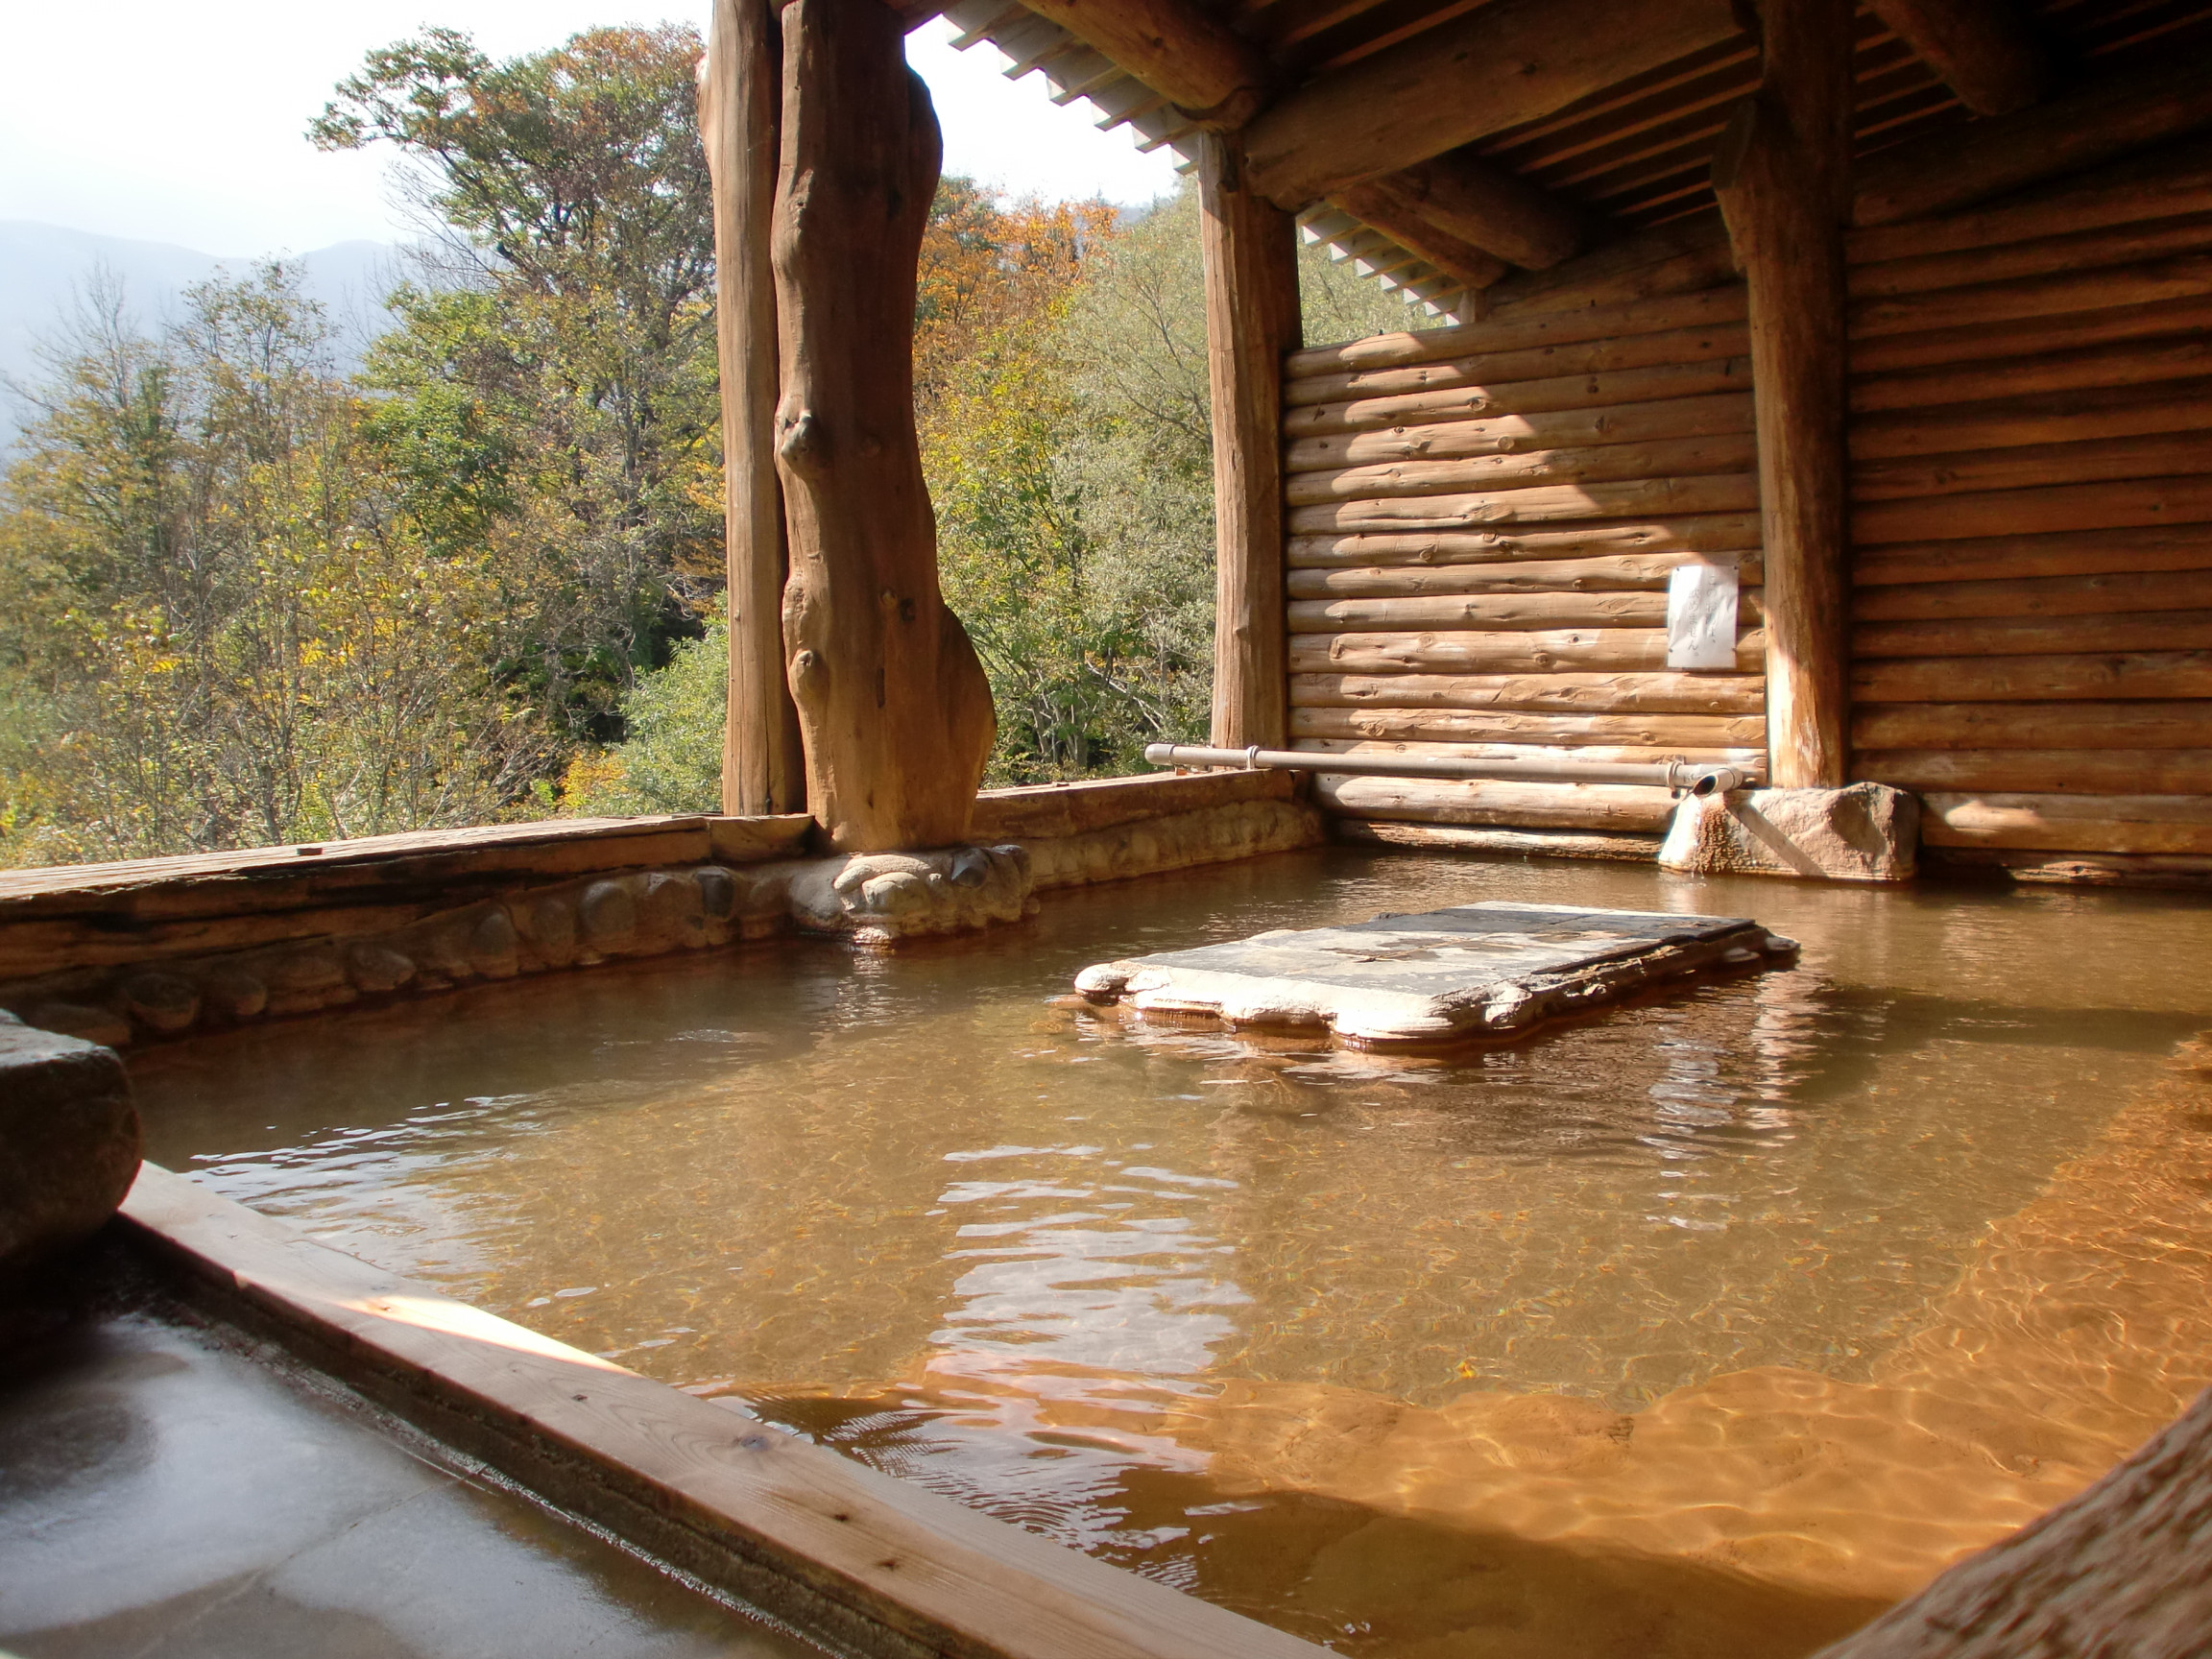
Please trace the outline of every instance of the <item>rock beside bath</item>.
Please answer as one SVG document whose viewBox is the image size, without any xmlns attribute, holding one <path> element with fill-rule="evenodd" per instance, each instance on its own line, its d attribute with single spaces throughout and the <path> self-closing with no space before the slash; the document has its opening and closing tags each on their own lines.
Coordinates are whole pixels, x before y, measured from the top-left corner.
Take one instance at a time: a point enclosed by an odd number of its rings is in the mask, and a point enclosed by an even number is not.
<svg viewBox="0 0 2212 1659">
<path fill-rule="evenodd" d="M 1877 783 L 1863 782 L 1840 788 L 1757 789 L 1684 799 L 1676 810 L 1657 861 L 1666 869 L 1700 875 L 1767 875 L 1824 880 L 1902 881 L 1915 875 L 1920 803 L 1911 793 Z"/>
<path fill-rule="evenodd" d="M 1024 846 L 1010 844 L 997 847 L 956 847 L 918 853 L 865 854 L 765 868 L 782 881 L 793 919 L 807 931 L 846 934 L 862 944 L 886 944 L 904 937 L 963 931 L 1020 920 L 1034 908 L 1032 857 Z"/>
<path fill-rule="evenodd" d="M 140 1160 L 139 1123 L 123 1062 L 112 1049 L 71 1036 L 30 1026 L 0 1014 L 0 1275 L 12 1275 L 88 1237 L 111 1215 L 135 1179 Z"/>
</svg>

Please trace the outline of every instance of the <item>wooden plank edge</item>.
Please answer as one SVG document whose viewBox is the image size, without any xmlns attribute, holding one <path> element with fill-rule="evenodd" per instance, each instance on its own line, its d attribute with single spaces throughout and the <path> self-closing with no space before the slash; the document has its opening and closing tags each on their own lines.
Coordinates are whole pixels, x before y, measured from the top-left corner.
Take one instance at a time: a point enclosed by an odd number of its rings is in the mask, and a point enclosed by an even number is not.
<svg viewBox="0 0 2212 1659">
<path fill-rule="evenodd" d="M 971 822 L 971 838 L 979 842 L 1070 835 L 1220 805 L 1245 801 L 1292 798 L 1296 785 L 1290 775 L 1264 771 L 1209 771 L 1205 772 L 1158 772 L 1128 777 L 1014 787 L 980 791 Z"/>
<path fill-rule="evenodd" d="M 1515 856 L 1655 863 L 1664 836 L 1632 832 L 1601 833 L 1570 830 L 1494 829 L 1334 817 L 1331 821 L 1333 838 L 1354 845 L 1450 851 Z"/>
<path fill-rule="evenodd" d="M 995 1659 L 1291 1659 L 1323 1649 L 884 1476 L 769 1424 L 709 1403 L 371 1265 L 148 1163 L 120 1213 L 135 1242 L 183 1274 L 197 1299 L 344 1382 L 381 1407 L 574 1513 L 843 1652 Z"/>
<path fill-rule="evenodd" d="M 541 851 L 604 848 L 605 857 L 565 858 L 554 874 L 568 877 L 663 862 L 757 862 L 799 855 L 811 836 L 814 820 L 803 815 L 747 818 L 690 815 L 632 818 L 562 820 L 364 837 L 332 842 L 0 872 L 0 906 L 51 905 L 142 896 L 150 890 L 258 885 L 346 875 L 370 883 L 390 873 L 406 881 L 469 874 L 529 875 L 532 855 Z M 697 842 L 697 856 L 685 858 L 663 851 L 641 856 L 630 842 L 669 837 Z"/>
</svg>

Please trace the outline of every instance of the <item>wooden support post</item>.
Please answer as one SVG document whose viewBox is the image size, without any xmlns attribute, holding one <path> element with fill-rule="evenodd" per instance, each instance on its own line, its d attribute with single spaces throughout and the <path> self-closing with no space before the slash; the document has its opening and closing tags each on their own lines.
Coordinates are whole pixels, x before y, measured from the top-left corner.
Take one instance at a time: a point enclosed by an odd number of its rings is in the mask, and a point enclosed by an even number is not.
<svg viewBox="0 0 2212 1659">
<path fill-rule="evenodd" d="M 779 382 L 776 303 L 769 251 L 781 139 L 781 29 L 772 0 L 716 0 L 699 84 L 700 126 L 711 177 L 717 270 L 717 326 L 726 487 L 726 547 L 729 678 L 721 795 L 724 814 L 747 816 L 804 812 L 805 789 L 797 714 L 785 682 L 781 606 L 787 565 L 782 498 L 774 460 L 774 420 Z"/>
<path fill-rule="evenodd" d="M 1233 135 L 1208 135 L 1201 144 L 1199 173 L 1214 447 L 1217 575 L 1212 741 L 1220 747 L 1279 746 L 1286 740 L 1287 688 L 1282 424 L 1283 360 L 1302 340 L 1294 221 L 1250 187 L 1245 178 L 1241 142 Z"/>
<path fill-rule="evenodd" d="M 1772 781 L 1780 787 L 1836 787 L 1846 780 L 1848 710 L 1848 572 L 1846 522 L 1844 223 L 1848 214 L 1852 97 L 1850 0 L 1771 0 L 1761 6 L 1767 69 L 1761 90 L 1733 116 L 1714 161 L 1714 184 L 1747 283 L 1766 576 L 1767 706 Z"/>
<path fill-rule="evenodd" d="M 920 246 L 940 171 L 942 141 L 926 86 L 905 67 L 901 15 L 877 0 L 787 0 L 783 8 L 782 150 L 772 242 L 783 390 L 775 419 L 792 565 L 782 602 L 788 674 L 804 741 L 809 806 L 837 851 L 866 852 L 948 845 L 962 840 L 996 729 L 989 686 L 968 637 L 940 595 L 934 517 L 923 476 L 913 413 L 912 333 Z"/>
</svg>

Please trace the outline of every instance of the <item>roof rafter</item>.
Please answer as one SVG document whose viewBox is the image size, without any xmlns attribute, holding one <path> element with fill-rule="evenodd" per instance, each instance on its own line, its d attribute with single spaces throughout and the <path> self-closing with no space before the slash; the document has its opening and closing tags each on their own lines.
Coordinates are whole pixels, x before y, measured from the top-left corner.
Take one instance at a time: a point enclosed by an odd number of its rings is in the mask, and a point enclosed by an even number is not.
<svg viewBox="0 0 2212 1659">
<path fill-rule="evenodd" d="M 1869 9 L 1953 89 L 1967 108 L 1984 116 L 2008 114 L 2037 102 L 2048 84 L 2048 65 L 2041 46 L 2007 0 L 1866 0 Z"/>
</svg>

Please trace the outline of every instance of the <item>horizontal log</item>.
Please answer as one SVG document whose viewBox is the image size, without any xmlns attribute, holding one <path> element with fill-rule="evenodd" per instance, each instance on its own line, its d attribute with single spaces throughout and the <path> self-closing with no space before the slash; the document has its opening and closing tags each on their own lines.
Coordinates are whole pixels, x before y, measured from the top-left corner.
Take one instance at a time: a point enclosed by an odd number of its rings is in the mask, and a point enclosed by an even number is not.
<svg viewBox="0 0 2212 1659">
<path fill-rule="evenodd" d="M 1760 715 L 1764 708 L 1764 676 L 1660 672 L 1643 673 L 1551 673 L 1451 675 L 1411 673 L 1361 674 L 1300 673 L 1290 679 L 1290 701 L 1294 709 L 1426 709 L 1448 713 L 1518 710 L 1587 715 L 1617 713 L 1732 716 Z"/>
<path fill-rule="evenodd" d="M 1339 817 L 1331 825 L 1334 838 L 1355 845 L 1464 852 L 1494 855 L 1553 857 L 1632 862 L 1653 862 L 1664 838 L 1656 834 L 1586 832 L 1553 830 L 1522 830 L 1368 821 Z"/>
<path fill-rule="evenodd" d="M 2155 652 L 2212 648 L 2212 610 L 2178 613 L 2133 613 L 2106 615 L 2068 615 L 1960 620 L 1855 623 L 1852 632 L 1852 655 L 1863 659 L 1963 656 L 2068 655 L 2094 652 Z"/>
<path fill-rule="evenodd" d="M 1853 750 L 1853 776 L 1913 790 L 2050 792 L 2088 795 L 2126 794 L 2192 796 L 2212 794 L 2212 749 L 2136 749 L 2104 748 L 2080 750 Z"/>
<path fill-rule="evenodd" d="M 2212 523 L 2183 523 L 2041 535 L 1887 545 L 1857 559 L 1852 575 L 1857 587 L 1966 581 L 2011 581 L 2050 577 L 2212 568 Z"/>
<path fill-rule="evenodd" d="M 1715 436 L 1676 438 L 1639 443 L 1606 443 L 1588 447 L 1502 452 L 1455 459 L 1398 462 L 1294 474 L 1287 480 L 1286 498 L 1293 507 L 1346 500 L 1373 500 L 1510 489 L 1579 481 L 1616 481 L 1748 472 L 1756 464 L 1753 441 L 1748 429 Z"/>
<path fill-rule="evenodd" d="M 1625 336 L 1707 327 L 1744 320 L 1746 298 L 1740 286 L 1732 291 L 1722 290 L 1511 321 L 1486 321 L 1447 327 L 1374 335 L 1351 342 L 1307 349 L 1288 354 L 1284 365 L 1286 381 L 1504 353 L 1517 354 L 1543 348 L 1611 341 Z"/>
<path fill-rule="evenodd" d="M 1385 236 L 1420 260 L 1431 265 L 1467 290 L 1487 290 L 1506 274 L 1511 267 L 1496 254 L 1468 242 L 1427 220 L 1416 205 L 1389 187 L 1386 180 L 1346 187 L 1328 198 L 1329 205 Z"/>
<path fill-rule="evenodd" d="M 1533 744 L 1557 747 L 1617 746 L 1672 753 L 1763 750 L 1766 733 L 1762 714 L 1556 714 L 1505 712 L 1492 709 L 1293 708 L 1289 729 L 1293 738 L 1463 744 Z"/>
<path fill-rule="evenodd" d="M 1854 700 L 1859 704 L 1978 701 L 2026 702 L 2040 699 L 2168 699 L 2212 697 L 2212 651 L 2169 651 L 1911 660 L 1855 663 L 1850 674 Z"/>
<path fill-rule="evenodd" d="M 1454 460 L 1532 450 L 1625 445 L 1749 431 L 1752 412 L 1749 391 L 1703 397 L 1676 397 L 1629 405 L 1497 416 L 1300 438 L 1286 448 L 1286 469 L 1293 474 L 1395 463 Z"/>
<path fill-rule="evenodd" d="M 1593 223 L 1580 208 L 1508 169 L 1463 150 L 1412 163 L 1355 188 L 1381 189 L 1418 211 L 1429 224 L 1511 265 L 1535 270 L 1552 268 L 1579 252 L 1589 238 Z"/>
<path fill-rule="evenodd" d="M 2102 615 L 2128 613 L 2212 610 L 2212 570 L 2198 570 L 1898 585 L 1866 589 L 1854 595 L 1854 616 L 1861 622 L 1961 618 Z"/>
<path fill-rule="evenodd" d="M 1857 301 L 1849 308 L 1848 325 L 1853 341 L 1966 326 L 1988 327 L 1998 323 L 2059 316 L 2093 308 L 2112 308 L 2200 297 L 2212 287 L 2212 254 L 2195 253 L 2098 270 L 2027 277 L 1966 288 Z"/>
<path fill-rule="evenodd" d="M 2190 139 L 2026 192 L 2006 204 L 1922 220 L 1851 229 L 1846 235 L 1846 254 L 1852 264 L 1872 264 L 2044 238 L 2212 209 L 2212 141 Z"/>
<path fill-rule="evenodd" d="M 1666 626 L 1667 597 L 1663 591 L 1615 591 L 1592 593 L 1551 592 L 1354 599 L 1293 600 L 1287 607 L 1287 625 L 1292 635 L 1338 633 L 1348 631 L 1499 630 Z"/>
<path fill-rule="evenodd" d="M 1987 404 L 1993 400 L 2052 396 L 2101 389 L 2153 388 L 2152 397 L 2166 392 L 2162 382 L 2189 380 L 2212 369 L 2212 335 L 2201 327 L 2194 334 L 1987 363 L 1956 364 L 1894 374 L 1858 376 L 1850 386 L 1851 408 L 1862 418 L 1881 412 Z"/>
<path fill-rule="evenodd" d="M 1969 206 L 2046 180 L 2085 169 L 2194 131 L 2212 121 L 2212 70 L 2197 53 L 2183 50 L 2149 69 L 2097 79 L 2031 109 L 1907 141 L 1869 159 L 1855 179 L 1853 223 L 1860 226 L 1885 225 Z"/>
<path fill-rule="evenodd" d="M 2199 295 L 2147 304 L 2109 303 L 2050 317 L 2027 319 L 1998 330 L 1978 323 L 1911 334 L 1854 339 L 1848 351 L 1853 375 L 1873 375 L 1912 369 L 1960 365 L 1983 366 L 2006 360 L 2043 356 L 2126 342 L 2196 335 L 2212 326 L 2212 297 Z"/>
<path fill-rule="evenodd" d="M 1756 781 L 1765 779 L 1766 752 L 1761 746 L 1710 746 L 1695 749 L 1641 745 L 1588 745 L 1570 747 L 1539 743 L 1479 743 L 1423 740 L 1350 739 L 1302 739 L 1290 745 L 1295 752 L 1378 758 L 1524 761 L 1564 761 L 1579 763 L 1658 765 L 1679 760 L 1735 768 Z"/>
<path fill-rule="evenodd" d="M 1514 272 L 1485 294 L 1490 321 L 1502 323 L 1553 311 L 1599 308 L 1671 298 L 1740 283 L 1731 246 L 1717 213 L 1694 219 L 1677 221 L 1617 238 L 1547 270 Z"/>
<path fill-rule="evenodd" d="M 1669 597 L 1664 591 L 1611 591 L 1297 600 L 1287 606 L 1287 625 L 1292 635 L 1363 631 L 1449 631 L 1625 627 L 1666 628 Z M 1756 594 L 1739 594 L 1739 618 L 1753 625 L 1765 619 Z"/>
<path fill-rule="evenodd" d="M 1286 405 L 1296 407 L 1515 381 L 1534 380 L 1671 365 L 1689 365 L 1745 354 L 1749 336 L 1742 322 L 1724 322 L 1704 326 L 1468 354 L 1404 367 L 1386 367 L 1322 374 L 1285 382 Z"/>
<path fill-rule="evenodd" d="M 1023 840 L 1075 835 L 1185 812 L 1252 801 L 1291 799 L 1295 781 L 1286 775 L 1262 771 L 1215 771 L 1183 775 L 1166 773 L 979 791 L 969 833 L 977 840 Z"/>
<path fill-rule="evenodd" d="M 1847 435 L 1853 460 L 1866 462 L 2057 444 L 2081 444 L 2155 435 L 2212 432 L 2212 378 L 2194 378 L 2152 387 L 2104 388 L 1861 418 L 1852 421 Z"/>
<path fill-rule="evenodd" d="M 1387 531 L 1425 526 L 1433 529 L 1469 528 L 1480 525 L 1555 523 L 1583 519 L 1747 511 L 1757 507 L 1757 478 L 1751 473 L 1523 488 L 1491 493 L 1341 502 L 1290 509 L 1286 518 L 1290 534 L 1302 536 L 1343 531 Z"/>
<path fill-rule="evenodd" d="M 1512 674 L 1627 669 L 1659 672 L 1667 667 L 1667 632 L 1663 629 L 1598 628 L 1526 632 L 1347 633 L 1292 637 L 1288 647 L 1292 674 L 1319 673 Z M 1753 630 L 1738 636 L 1737 672 L 1751 673 L 1764 669 L 1765 632 Z"/>
<path fill-rule="evenodd" d="M 1485 826 L 1657 832 L 1668 827 L 1675 803 L 1671 791 L 1658 786 L 1475 781 L 1376 778 L 1318 773 L 1314 784 L 1314 801 L 1327 811 L 1348 817 Z"/>
<path fill-rule="evenodd" d="M 1763 569 L 1759 561 L 1686 553 L 1664 553 L 1502 564 L 1290 569 L 1286 586 L 1291 599 L 1468 596 L 1494 593 L 1574 592 L 1666 590 L 1672 570 L 1686 564 L 1719 564 L 1738 569 L 1740 587 L 1758 587 Z"/>
<path fill-rule="evenodd" d="M 1928 844 L 1948 847 L 1990 846 L 2013 849 L 2133 854 L 2212 854 L 2212 798 L 2145 794 L 2084 795 L 2026 792 L 1961 793 L 1944 791 L 1923 795 L 1922 836 Z"/>
<path fill-rule="evenodd" d="M 2142 701 L 2128 702 L 2048 701 L 2015 703 L 1960 702 L 1867 705 L 1854 712 L 1852 731 L 1853 747 L 1873 750 L 1959 749 L 1985 750 L 2092 749 L 2212 749 L 2212 701 Z"/>
<path fill-rule="evenodd" d="M 2200 430 L 2150 434 L 2136 438 L 2035 445 L 1978 451 L 1867 461 L 1852 469 L 1849 497 L 1855 502 L 1898 501 L 1998 491 L 2028 491 L 2069 485 L 2212 473 L 2212 435 Z"/>
<path fill-rule="evenodd" d="M 2033 240 L 1851 266 L 1847 289 L 1854 299 L 1893 298 L 2071 272 L 2082 272 L 2141 263 L 2212 247 L 2212 212 L 2200 211 L 2176 217 L 2094 229 L 2081 229 Z"/>
<path fill-rule="evenodd" d="M 1557 375 L 1312 404 L 1285 411 L 1284 434 L 1296 443 L 1318 436 L 1547 413 L 1599 409 L 1728 393 L 1747 393 L 1750 386 L 1748 358 L 1738 356 L 1585 374 Z"/>
<path fill-rule="evenodd" d="M 1857 547 L 1875 547 L 1886 543 L 1929 541 L 2204 521 L 2212 518 L 2212 479 L 2190 477 L 2085 484 L 1860 504 L 1851 513 L 1851 540 Z"/>
<path fill-rule="evenodd" d="M 1293 537 L 1286 544 L 1289 567 L 1456 565 L 1629 553 L 1717 553 L 1757 551 L 1761 528 L 1756 512 L 1737 512 L 1623 522 L 1590 522 L 1564 527 L 1517 530 L 1356 533 Z"/>
</svg>

